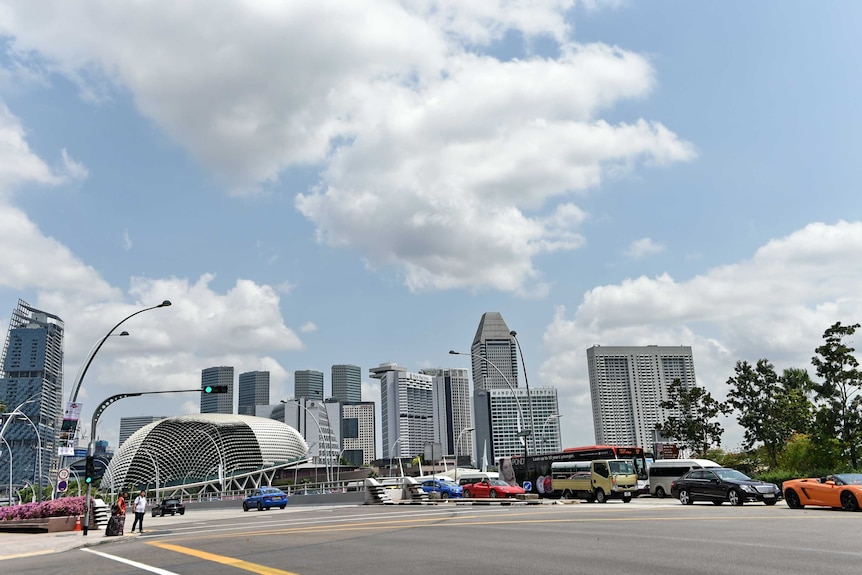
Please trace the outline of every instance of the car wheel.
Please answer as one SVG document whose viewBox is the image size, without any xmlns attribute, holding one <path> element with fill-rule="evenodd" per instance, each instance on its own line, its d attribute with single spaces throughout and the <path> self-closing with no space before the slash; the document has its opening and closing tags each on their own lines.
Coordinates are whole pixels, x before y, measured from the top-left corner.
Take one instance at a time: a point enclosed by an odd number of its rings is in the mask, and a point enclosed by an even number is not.
<svg viewBox="0 0 862 575">
<path fill-rule="evenodd" d="M 247 503 L 243 502 L 242 508 L 243 506 L 243 511 L 246 512 L 249 510 Z"/>
<path fill-rule="evenodd" d="M 445 492 L 442 492 L 440 495 L 441 499 L 445 499 L 444 500 L 449 498 L 449 493 Z"/>
<path fill-rule="evenodd" d="M 859 506 L 858 501 L 854 495 L 848 491 L 841 494 L 840 500 L 843 509 L 847 511 L 859 511 Z"/>
<path fill-rule="evenodd" d="M 596 502 L 601 503 L 606 503 L 607 501 L 606 495 L 604 491 L 601 489 L 597 489 L 595 493 L 595 498 Z"/>
<path fill-rule="evenodd" d="M 497 492 L 495 490 L 491 490 L 489 493 L 489 497 L 492 498 L 497 498 L 498 496 Z"/>
<path fill-rule="evenodd" d="M 679 500 L 682 504 L 686 505 L 690 505 L 694 502 L 689 491 L 686 489 L 681 489 L 679 492 Z"/>
<path fill-rule="evenodd" d="M 184 515 L 184 510 L 180 510 L 182 511 L 179 511 L 179 513 L 181 516 Z"/>
<path fill-rule="evenodd" d="M 773 506 L 778 502 L 774 500 L 767 500 L 769 501 L 764 501 L 764 504 L 767 506 Z"/>
<path fill-rule="evenodd" d="M 728 493 L 727 498 L 731 505 L 735 506 L 739 506 L 743 505 L 744 501 L 744 497 L 740 491 L 736 489 L 731 489 Z"/>
<path fill-rule="evenodd" d="M 286 506 L 285 505 L 281 505 L 280 508 L 280 509 L 284 510 L 282 509 L 285 509 Z"/>
<path fill-rule="evenodd" d="M 626 497 L 623 497 L 622 499 L 623 503 L 629 503 L 632 501 L 632 497 L 630 496 Z"/>
<path fill-rule="evenodd" d="M 263 511 L 264 508 L 261 502 L 258 502 L 257 505 L 257 510 L 259 511 Z"/>
<path fill-rule="evenodd" d="M 785 493 L 785 499 L 787 504 L 789 508 L 794 509 L 801 509 L 805 506 L 801 502 L 799 495 L 792 489 L 788 489 Z"/>
<path fill-rule="evenodd" d="M 463 497 L 466 498 L 470 498 L 471 496 L 471 492 L 468 490 L 464 490 L 463 493 Z"/>
<path fill-rule="evenodd" d="M 723 504 L 723 501 L 721 500 L 713 500 L 712 503 L 717 506 L 719 506 Z"/>
<path fill-rule="evenodd" d="M 658 486 L 655 491 L 655 496 L 659 498 L 663 498 L 666 497 L 666 493 L 663 487 L 659 486 Z"/>
<path fill-rule="evenodd" d="M 157 517 L 157 513 L 155 509 L 152 512 L 152 517 Z"/>
<path fill-rule="evenodd" d="M 561 498 L 567 500 L 573 498 L 573 494 L 570 490 L 566 489 L 562 494 Z"/>
</svg>

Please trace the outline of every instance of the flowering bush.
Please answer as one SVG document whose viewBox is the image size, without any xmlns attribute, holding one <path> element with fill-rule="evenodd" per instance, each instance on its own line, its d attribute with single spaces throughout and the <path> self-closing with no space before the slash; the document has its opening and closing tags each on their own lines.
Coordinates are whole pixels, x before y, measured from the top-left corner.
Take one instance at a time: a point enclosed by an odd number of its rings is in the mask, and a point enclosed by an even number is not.
<svg viewBox="0 0 862 575">
<path fill-rule="evenodd" d="M 36 519 L 54 517 L 83 515 L 84 511 L 84 496 L 78 497 L 68 497 L 41 502 L 29 503 L 7 507 L 0 507 L 0 521 L 7 520 Z"/>
</svg>

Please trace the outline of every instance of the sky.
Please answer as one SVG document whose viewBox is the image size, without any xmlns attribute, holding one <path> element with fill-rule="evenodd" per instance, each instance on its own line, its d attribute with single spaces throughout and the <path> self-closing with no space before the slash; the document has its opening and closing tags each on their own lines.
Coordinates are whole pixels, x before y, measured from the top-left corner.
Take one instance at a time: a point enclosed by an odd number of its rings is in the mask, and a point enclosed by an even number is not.
<svg viewBox="0 0 862 575">
<path fill-rule="evenodd" d="M 807 368 L 828 326 L 862 321 L 862 196 L 857 192 L 862 118 L 859 111 L 862 4 L 833 1 L 694 2 L 613 0 L 379 0 L 374 2 L 210 0 L 132 2 L 0 0 L 0 329 L 5 333 L 18 298 L 64 319 L 66 395 L 93 346 L 123 317 L 167 299 L 174 305 L 139 314 L 122 325 L 131 336 L 105 340 L 82 384 L 85 420 L 100 401 L 116 393 L 197 388 L 202 368 L 220 365 L 271 372 L 271 402 L 292 397 L 294 370 L 323 370 L 328 394 L 331 364 L 349 363 L 363 367 L 363 400 L 379 400 L 379 386 L 367 370 L 390 361 L 412 371 L 433 367 L 469 367 L 469 358 L 448 355 L 448 350 L 468 351 L 483 312 L 497 311 L 518 334 L 531 387 L 557 387 L 565 447 L 595 443 L 585 349 L 593 345 L 691 345 L 698 384 L 723 400 L 736 362 L 767 358 L 778 368 Z M 116 447 L 120 416 L 196 414 L 200 398 L 187 392 L 122 400 L 105 411 L 95 435 Z M 739 450 L 742 434 L 732 417 L 725 420 L 724 448 Z"/>
</svg>

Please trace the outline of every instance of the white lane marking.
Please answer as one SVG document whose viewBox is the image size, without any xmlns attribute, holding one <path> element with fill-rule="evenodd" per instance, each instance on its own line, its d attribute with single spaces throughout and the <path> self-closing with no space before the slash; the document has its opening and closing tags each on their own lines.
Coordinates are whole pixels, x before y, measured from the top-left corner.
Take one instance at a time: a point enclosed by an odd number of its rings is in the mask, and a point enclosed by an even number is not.
<svg viewBox="0 0 862 575">
<path fill-rule="evenodd" d="M 120 557 L 97 551 L 88 548 L 84 548 L 81 550 L 90 553 L 140 569 L 161 575 L 178 575 L 177 573 L 141 563 Z"/>
</svg>

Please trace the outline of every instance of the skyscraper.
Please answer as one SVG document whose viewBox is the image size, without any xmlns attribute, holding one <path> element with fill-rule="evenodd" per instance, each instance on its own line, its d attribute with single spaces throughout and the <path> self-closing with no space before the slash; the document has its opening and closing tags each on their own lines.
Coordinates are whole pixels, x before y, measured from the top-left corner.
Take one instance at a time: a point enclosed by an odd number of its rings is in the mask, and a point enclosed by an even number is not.
<svg viewBox="0 0 862 575">
<path fill-rule="evenodd" d="M 255 405 L 268 405 L 270 393 L 270 371 L 251 371 L 239 374 L 238 381 L 238 415 L 255 415 Z"/>
<path fill-rule="evenodd" d="M 361 367 L 353 365 L 338 364 L 332 366 L 331 376 L 332 392 L 331 396 L 336 399 L 343 402 L 361 402 Z"/>
<path fill-rule="evenodd" d="M 297 398 L 303 397 L 309 399 L 323 400 L 324 396 L 324 376 L 323 372 L 312 370 L 299 370 L 294 372 L 294 377 L 295 389 L 294 396 Z"/>
<path fill-rule="evenodd" d="M 422 454 L 426 445 L 434 442 L 434 420 L 432 394 L 432 376 L 410 372 L 394 363 L 383 363 L 379 367 L 370 369 L 370 376 L 381 381 L 381 421 L 383 458 L 411 457 Z"/>
<path fill-rule="evenodd" d="M 223 385 L 228 386 L 228 393 L 222 394 L 201 394 L 201 406 L 200 410 L 202 414 L 210 413 L 233 414 L 234 378 L 234 368 L 230 366 L 220 366 L 202 369 L 201 387 Z"/>
<path fill-rule="evenodd" d="M 10 412 L 16 409 L 23 414 L 22 418 L 10 418 L 3 423 L 4 437 L 11 449 L 12 460 L 0 465 L 0 477 L 8 477 L 11 464 L 12 483 L 20 485 L 27 481 L 41 485 L 48 479 L 57 453 L 55 431 L 62 412 L 64 345 L 64 322 L 56 315 L 36 309 L 20 299 L 17 306 L 13 311 L 0 364 L 0 398 Z"/>
<path fill-rule="evenodd" d="M 665 420 L 670 413 L 659 406 L 667 397 L 667 388 L 677 378 L 689 389 L 696 385 L 691 346 L 596 346 L 586 349 L 596 443 L 626 446 L 631 445 L 652 449 L 655 442 L 655 425 Z"/>
<path fill-rule="evenodd" d="M 434 409 L 434 441 L 441 444 L 443 455 L 456 455 L 465 458 L 467 462 L 472 461 L 473 449 L 473 436 L 464 430 L 472 427 L 472 414 L 469 372 L 465 369 L 455 368 L 436 368 L 419 370 L 423 374 L 433 377 L 432 398 Z"/>
<path fill-rule="evenodd" d="M 353 465 L 357 466 L 370 465 L 376 458 L 376 410 L 374 402 L 342 402 L 341 407 L 341 436 L 342 456 Z"/>
<path fill-rule="evenodd" d="M 120 425 L 118 447 L 122 446 L 125 441 L 138 430 L 149 424 L 166 418 L 166 416 L 138 416 L 136 417 L 122 417 L 120 420 Z"/>
<path fill-rule="evenodd" d="M 472 360 L 472 367 L 474 390 L 507 389 L 518 387 L 518 359 L 516 345 L 508 327 L 499 312 L 488 312 L 483 314 L 471 346 Z"/>
</svg>

